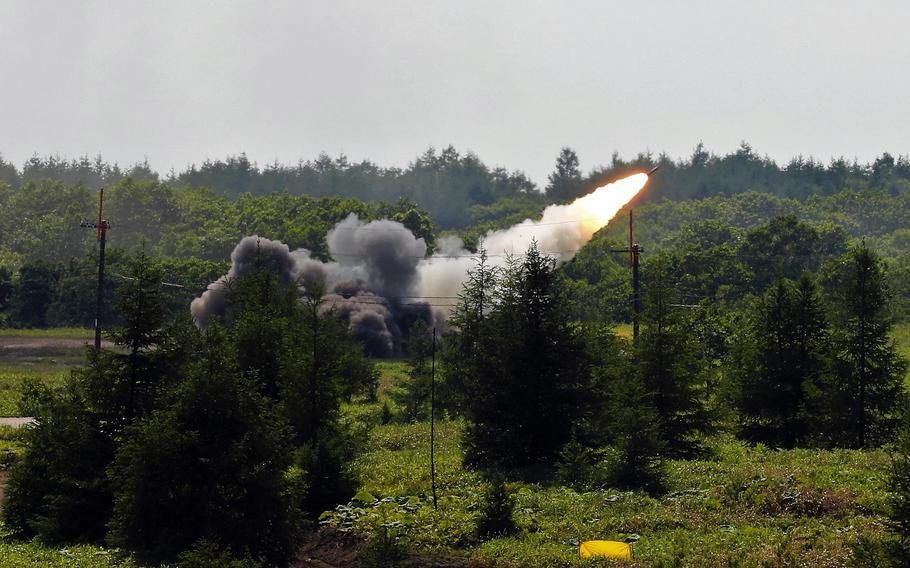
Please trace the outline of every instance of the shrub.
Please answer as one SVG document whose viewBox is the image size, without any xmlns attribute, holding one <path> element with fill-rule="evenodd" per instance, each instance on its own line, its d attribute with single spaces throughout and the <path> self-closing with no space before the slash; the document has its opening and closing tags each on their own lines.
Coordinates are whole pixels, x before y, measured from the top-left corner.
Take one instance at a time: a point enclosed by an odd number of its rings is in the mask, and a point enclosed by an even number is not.
<svg viewBox="0 0 910 568">
<path fill-rule="evenodd" d="M 26 395 L 38 421 L 25 433 L 26 453 L 13 465 L 7 487 L 2 519 L 14 535 L 22 537 L 38 536 L 46 542 L 59 542 L 83 539 L 97 542 L 104 534 L 106 521 L 111 510 L 112 499 L 104 470 L 113 457 L 114 448 L 112 440 L 104 435 L 96 417 L 86 409 L 86 402 L 70 384 L 65 392 L 58 395 L 43 387 L 32 386 Z"/>
<path fill-rule="evenodd" d="M 406 551 L 398 537 L 390 532 L 387 527 L 382 526 L 375 533 L 358 557 L 361 568 L 393 568 L 399 566 L 406 557 Z"/>
<path fill-rule="evenodd" d="M 495 473 L 490 481 L 490 486 L 485 496 L 477 526 L 476 534 L 479 539 L 484 540 L 515 534 L 518 530 L 513 518 L 514 505 L 508 493 L 503 478 Z"/>
<path fill-rule="evenodd" d="M 579 490 L 589 489 L 598 482 L 599 475 L 595 466 L 596 455 L 591 449 L 584 446 L 574 438 L 569 443 L 565 445 L 560 453 L 556 468 L 556 480 L 559 484 L 569 486 Z"/>
<path fill-rule="evenodd" d="M 204 539 L 195 544 L 191 549 L 180 554 L 176 565 L 180 568 L 263 568 L 263 563 L 248 558 L 238 559 L 227 549 L 218 543 Z"/>
</svg>

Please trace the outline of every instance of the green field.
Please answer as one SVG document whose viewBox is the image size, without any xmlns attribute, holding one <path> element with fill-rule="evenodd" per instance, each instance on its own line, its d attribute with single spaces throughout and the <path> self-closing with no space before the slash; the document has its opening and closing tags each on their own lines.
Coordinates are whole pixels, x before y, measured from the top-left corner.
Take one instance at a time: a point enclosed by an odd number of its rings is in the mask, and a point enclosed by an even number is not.
<svg viewBox="0 0 910 568">
<path fill-rule="evenodd" d="M 585 491 L 521 482 L 509 483 L 515 502 L 515 518 L 522 532 L 516 536 L 480 543 L 472 536 L 485 485 L 478 475 L 461 468 L 461 422 L 445 420 L 437 424 L 438 511 L 432 507 L 429 471 L 429 424 L 378 424 L 381 403 L 345 405 L 350 422 L 374 426 L 366 438 L 365 451 L 353 465 L 363 487 L 355 500 L 324 516 L 322 523 L 345 530 L 371 534 L 384 525 L 418 554 L 499 566 L 576 566 L 603 565 L 577 559 L 577 542 L 588 539 L 624 539 L 634 541 L 637 566 L 844 566 L 850 554 L 849 544 L 861 535 L 881 533 L 885 504 L 883 469 L 889 461 L 886 451 L 769 450 L 761 446 L 750 447 L 724 436 L 711 440 L 708 456 L 700 460 L 667 462 L 669 492 L 659 497 L 604 488 Z M 24 380 L 30 378 L 59 385 L 68 367 L 81 363 L 81 350 L 0 353 L 0 415 L 13 413 Z M 26 566 L 102 568 L 135 564 L 113 551 L 87 546 L 52 549 L 36 543 L 18 543 L 0 537 L 0 568 Z M 408 364 L 402 361 L 380 361 L 380 393 L 407 376 Z M 21 451 L 20 434 L 11 428 L 0 428 L 0 459 L 8 453 Z M 903 354 L 910 355 L 910 324 L 897 328 L 894 336 Z M 618 326 L 617 333 L 628 334 L 631 326 Z"/>
<path fill-rule="evenodd" d="M 327 516 L 326 523 L 372 533 L 388 525 L 413 549 L 429 554 L 470 558 L 483 562 L 541 566 L 591 565 L 576 558 L 578 541 L 592 539 L 635 539 L 636 558 L 645 566 L 843 566 L 849 554 L 848 544 L 859 535 L 879 532 L 884 509 L 882 469 L 888 460 L 885 452 L 795 450 L 771 451 L 761 447 L 751 448 L 731 440 L 717 440 L 708 459 L 669 462 L 669 493 L 659 498 L 608 489 L 578 492 L 567 488 L 518 483 L 508 485 L 515 497 L 516 521 L 522 530 L 518 536 L 477 543 L 472 534 L 484 488 L 482 480 L 460 467 L 459 423 L 446 421 L 438 425 L 437 463 L 439 509 L 434 511 L 430 496 L 428 424 L 378 426 L 371 432 L 369 450 L 356 464 L 363 486 L 357 500 Z"/>
<path fill-rule="evenodd" d="M 74 339 L 92 340 L 94 337 L 94 330 L 87 328 L 60 328 L 38 329 L 26 329 L 0 328 L 0 337 L 23 338 L 51 338 Z"/>
</svg>

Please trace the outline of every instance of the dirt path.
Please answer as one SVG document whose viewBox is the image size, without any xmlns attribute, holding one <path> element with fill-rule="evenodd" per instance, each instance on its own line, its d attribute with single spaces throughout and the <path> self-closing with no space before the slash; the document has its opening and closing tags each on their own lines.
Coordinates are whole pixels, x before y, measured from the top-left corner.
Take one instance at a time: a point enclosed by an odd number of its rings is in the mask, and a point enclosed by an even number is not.
<svg viewBox="0 0 910 568">
<path fill-rule="evenodd" d="M 0 417 L 0 425 L 10 426 L 16 428 L 24 426 L 30 424 L 34 422 L 34 418 L 30 417 Z"/>
</svg>

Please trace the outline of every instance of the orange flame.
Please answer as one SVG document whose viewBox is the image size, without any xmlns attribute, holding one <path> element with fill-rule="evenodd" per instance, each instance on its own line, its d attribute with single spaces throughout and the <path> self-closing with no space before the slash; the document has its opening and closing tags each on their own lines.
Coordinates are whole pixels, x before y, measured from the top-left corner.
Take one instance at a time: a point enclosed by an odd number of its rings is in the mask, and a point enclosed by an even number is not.
<svg viewBox="0 0 910 568">
<path fill-rule="evenodd" d="M 587 240 L 598 230 L 605 225 L 632 199 L 642 190 L 648 179 L 648 175 L 644 173 L 637 173 L 601 187 L 569 204 L 570 212 L 580 220 Z"/>
</svg>

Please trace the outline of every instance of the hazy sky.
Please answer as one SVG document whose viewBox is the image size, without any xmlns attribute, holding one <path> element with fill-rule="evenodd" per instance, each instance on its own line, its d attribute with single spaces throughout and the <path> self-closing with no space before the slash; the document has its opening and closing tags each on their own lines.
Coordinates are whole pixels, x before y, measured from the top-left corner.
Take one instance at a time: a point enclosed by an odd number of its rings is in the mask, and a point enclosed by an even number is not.
<svg viewBox="0 0 910 568">
<path fill-rule="evenodd" d="M 910 3 L 894 1 L 676 1 L 656 2 L 412 1 L 175 2 L 0 0 L 0 154 L 19 165 L 34 153 L 74 156 L 99 154 L 125 165 L 146 158 L 159 172 L 241 152 L 261 163 L 313 158 L 321 151 L 401 167 L 430 145 L 472 150 L 489 164 L 523 170 L 543 184 L 561 145 L 575 147 L 585 169 L 608 161 L 614 150 L 627 157 L 645 149 L 686 157 L 700 139 L 714 152 L 727 153 L 745 139 L 759 152 L 781 161 L 797 154 L 867 160 L 884 151 L 910 153 Z"/>
</svg>

